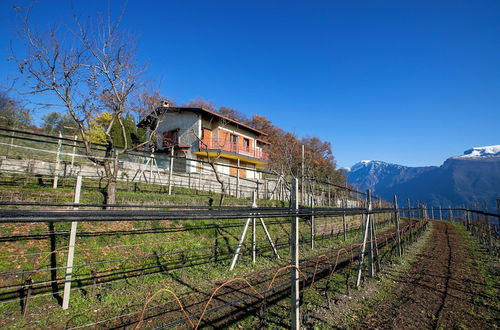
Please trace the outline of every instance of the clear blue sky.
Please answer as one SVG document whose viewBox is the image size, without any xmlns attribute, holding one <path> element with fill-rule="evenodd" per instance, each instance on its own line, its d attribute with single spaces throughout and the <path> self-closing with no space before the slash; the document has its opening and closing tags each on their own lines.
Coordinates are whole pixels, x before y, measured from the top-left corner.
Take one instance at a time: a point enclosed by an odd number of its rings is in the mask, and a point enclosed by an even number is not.
<svg viewBox="0 0 500 330">
<path fill-rule="evenodd" d="M 123 27 L 139 35 L 140 59 L 149 63 L 148 78 L 161 81 L 161 92 L 181 104 L 195 98 L 203 98 L 216 104 L 235 108 L 249 116 L 255 113 L 266 116 L 279 126 L 300 136 L 315 135 L 330 142 L 339 166 L 349 166 L 362 159 L 380 160 L 408 165 L 439 165 L 449 156 L 456 155 L 473 146 L 500 144 L 500 1 L 438 1 L 234 1 L 140 1 L 128 0 Z M 0 85 L 6 84 L 6 79 L 15 75 L 15 68 L 6 59 L 9 55 L 9 42 L 14 38 L 15 22 L 12 5 L 26 5 L 24 1 L 3 0 L 0 5 Z M 32 11 L 38 28 L 46 28 L 71 16 L 70 2 L 39 0 Z M 78 11 L 91 15 L 109 7 L 117 14 L 121 5 L 118 1 L 76 1 L 72 2 Z"/>
</svg>

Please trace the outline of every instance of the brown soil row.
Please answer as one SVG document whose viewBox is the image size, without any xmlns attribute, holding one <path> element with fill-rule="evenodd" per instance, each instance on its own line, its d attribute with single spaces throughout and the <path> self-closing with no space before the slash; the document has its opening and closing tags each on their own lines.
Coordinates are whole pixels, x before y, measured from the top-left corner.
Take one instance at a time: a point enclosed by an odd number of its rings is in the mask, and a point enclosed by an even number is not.
<svg viewBox="0 0 500 330">
<path fill-rule="evenodd" d="M 435 222 L 429 243 L 416 260 L 409 272 L 401 273 L 390 272 L 389 275 L 397 284 L 389 295 L 376 308 L 374 313 L 365 318 L 364 322 L 355 326 L 357 328 L 380 329 L 489 329 L 498 327 L 498 318 L 492 322 L 490 315 L 495 312 L 483 300 L 488 298 L 481 294 L 484 282 L 473 261 L 473 257 L 468 249 L 462 236 L 458 233 L 453 225 L 447 222 Z"/>
</svg>

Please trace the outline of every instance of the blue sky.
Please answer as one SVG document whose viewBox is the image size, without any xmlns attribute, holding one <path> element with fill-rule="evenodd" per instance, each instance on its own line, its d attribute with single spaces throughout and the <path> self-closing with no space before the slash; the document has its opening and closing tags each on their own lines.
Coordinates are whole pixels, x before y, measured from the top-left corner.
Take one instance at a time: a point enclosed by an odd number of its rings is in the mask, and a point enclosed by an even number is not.
<svg viewBox="0 0 500 330">
<path fill-rule="evenodd" d="M 314 135 L 332 143 L 332 148 L 339 166 L 349 166 L 362 159 L 382 160 L 411 166 L 438 165 L 451 155 L 456 155 L 473 146 L 500 144 L 500 1 L 281 1 L 130 1 L 126 3 L 126 15 L 122 26 L 139 36 L 139 56 L 142 61 L 149 63 L 148 78 L 159 81 L 162 93 L 181 104 L 195 98 L 203 98 L 216 104 L 235 108 L 249 116 L 255 113 L 268 117 L 273 123 L 300 136 Z M 13 64 L 8 61 L 10 40 L 16 48 L 14 5 L 25 6 L 25 1 L 2 0 L 0 9 L 0 86 L 17 74 Z M 71 2 L 40 0 L 35 3 L 32 15 L 38 28 L 43 29 L 68 19 L 71 14 Z M 84 15 L 91 15 L 109 8 L 117 14 L 122 5 L 119 1 L 73 1 L 73 6 Z"/>
</svg>

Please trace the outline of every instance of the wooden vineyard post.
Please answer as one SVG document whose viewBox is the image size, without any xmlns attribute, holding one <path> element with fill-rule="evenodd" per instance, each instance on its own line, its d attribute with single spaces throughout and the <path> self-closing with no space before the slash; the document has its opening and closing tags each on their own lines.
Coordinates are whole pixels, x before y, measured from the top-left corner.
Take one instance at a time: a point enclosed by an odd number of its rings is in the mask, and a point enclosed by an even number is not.
<svg viewBox="0 0 500 330">
<path fill-rule="evenodd" d="M 251 221 L 252 225 L 252 262 L 255 263 L 256 261 L 256 218 L 258 217 L 262 226 L 269 243 L 276 257 L 280 260 L 280 257 L 271 237 L 263 219 L 258 212 L 251 212 L 249 217 L 246 221 L 240 238 L 235 252 L 234 252 L 232 260 L 230 266 L 230 270 L 233 270 L 237 261 L 249 226 Z M 256 197 L 258 192 L 254 191 L 253 194 L 253 201 L 252 208 L 257 208 Z"/>
<path fill-rule="evenodd" d="M 76 135 L 75 134 L 74 139 L 72 151 L 70 167 L 70 176 L 74 175 L 73 174 L 74 163 L 76 151 L 76 145 L 78 136 Z"/>
<path fill-rule="evenodd" d="M 243 244 L 250 222 L 253 219 L 249 218 L 248 217 L 245 223 L 243 231 L 239 241 L 235 252 L 234 253 L 232 261 L 230 265 L 230 270 L 232 271 L 234 268 L 241 250 L 241 248 Z"/>
<path fill-rule="evenodd" d="M 377 231 L 375 223 L 375 221 L 372 221 L 372 226 L 374 245 L 374 252 L 375 262 L 376 260 L 375 266 L 376 272 L 380 272 L 381 268 L 380 259 L 379 257 L 378 244 L 376 231 Z"/>
<path fill-rule="evenodd" d="M 443 220 L 442 215 L 442 208 L 443 207 L 439 206 L 439 220 Z"/>
<path fill-rule="evenodd" d="M 315 247 L 315 223 L 314 208 L 315 206 L 314 195 L 311 195 L 311 199 L 310 197 L 311 203 L 311 213 L 312 211 L 311 220 L 311 225 L 310 229 L 311 229 L 310 233 L 311 237 L 311 249 L 314 249 Z"/>
<path fill-rule="evenodd" d="M 73 263 L 75 247 L 77 226 L 77 221 L 73 221 L 71 224 L 71 228 L 69 242 L 67 261 L 66 273 L 64 287 L 63 302 L 62 309 L 69 309 L 69 304 L 71 287 L 71 283 Z M 77 175 L 77 180 L 75 190 L 74 200 L 74 204 L 78 204 L 80 202 L 80 198 L 82 182 L 82 177 Z M 75 205 L 74 210 L 79 209 Z"/>
<path fill-rule="evenodd" d="M 305 167 L 304 163 L 305 159 L 305 147 L 306 146 L 302 145 L 301 150 L 301 187 L 300 204 L 303 205 L 304 205 L 304 188 L 305 190 L 304 183 L 304 178 L 305 174 L 304 173 Z"/>
<path fill-rule="evenodd" d="M 409 223 L 410 227 L 409 226 L 410 234 L 410 241 L 413 241 L 413 231 L 412 220 L 411 203 L 409 197 L 407 200 L 408 218 Z"/>
<path fill-rule="evenodd" d="M 171 195 L 172 191 L 172 180 L 174 161 L 174 146 L 171 146 L 170 164 L 169 174 L 168 191 L 168 195 Z"/>
<path fill-rule="evenodd" d="M 256 221 L 255 217 L 252 217 L 252 262 L 255 263 L 256 263 Z M 253 194 L 253 199 L 252 208 L 256 208 L 257 207 L 256 198 L 256 191 L 254 191 Z"/>
<path fill-rule="evenodd" d="M 300 287 L 298 266 L 299 268 L 299 217 L 294 215 L 291 219 L 291 239 L 290 243 L 291 255 L 291 264 L 298 268 L 291 268 L 291 329 L 295 330 L 300 329 L 299 292 Z M 292 179 L 291 200 L 292 213 L 298 213 L 299 208 L 298 193 L 298 178 Z"/>
<path fill-rule="evenodd" d="M 397 233 L 396 233 L 398 248 L 398 256 L 401 257 L 402 255 L 401 239 L 400 228 L 400 217 L 398 205 L 397 197 L 398 196 L 394 195 L 394 208 L 396 224 Z"/>
<path fill-rule="evenodd" d="M 466 212 L 466 226 L 468 231 L 470 232 L 471 230 L 470 212 L 468 210 L 464 211 Z"/>
<path fill-rule="evenodd" d="M 343 240 L 346 241 L 347 239 L 347 229 L 346 216 L 346 212 L 345 209 L 343 212 L 343 220 L 342 218 L 343 224 Z M 342 202 L 343 206 L 344 209 L 346 208 L 347 208 L 347 198 L 348 192 L 347 183 L 346 181 L 345 188 L 345 192 L 343 196 Z"/>
<path fill-rule="evenodd" d="M 58 186 L 58 177 L 60 166 L 60 156 L 62 144 L 62 135 L 60 131 L 59 133 L 58 146 L 56 156 L 56 160 L 54 174 L 53 184 L 53 188 L 56 189 Z"/>
<path fill-rule="evenodd" d="M 235 197 L 238 198 L 241 196 L 240 191 L 240 159 L 237 159 L 237 165 L 236 182 L 236 188 Z M 255 222 L 255 219 L 252 221 Z M 257 185 L 258 187 L 258 184 Z"/>
<path fill-rule="evenodd" d="M 373 277 L 375 273 L 374 264 L 374 258 L 375 260 L 374 251 L 374 228 L 373 224 L 375 220 L 375 219 L 374 215 L 370 215 L 370 221 L 367 223 L 369 232 L 369 240 L 370 246 L 368 262 L 369 270 L 369 277 Z M 371 196 L 371 192 L 367 191 L 367 206 L 368 212 L 372 211 Z"/>
<path fill-rule="evenodd" d="M 370 215 L 368 205 L 367 207 L 367 211 L 365 214 L 365 219 L 363 227 L 363 234 L 362 238 L 363 240 L 360 254 L 358 264 L 357 274 L 356 287 L 360 287 L 359 286 L 361 282 L 361 276 L 364 258 L 364 256 L 366 249 L 366 244 L 368 237 L 369 224 L 370 220 Z M 367 190 L 367 201 L 369 198 L 369 190 Z"/>
</svg>

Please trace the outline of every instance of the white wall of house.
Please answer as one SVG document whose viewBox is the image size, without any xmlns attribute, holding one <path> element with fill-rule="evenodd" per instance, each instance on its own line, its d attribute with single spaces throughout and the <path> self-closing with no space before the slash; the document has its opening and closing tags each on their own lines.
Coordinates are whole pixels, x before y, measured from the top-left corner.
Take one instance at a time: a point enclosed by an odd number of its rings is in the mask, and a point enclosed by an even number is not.
<svg viewBox="0 0 500 330">
<path fill-rule="evenodd" d="M 259 179 L 259 174 L 255 172 L 255 165 L 253 164 L 245 164 L 246 172 L 246 178 L 251 179 Z"/>
<path fill-rule="evenodd" d="M 218 172 L 223 174 L 230 175 L 230 166 L 216 165 L 216 168 Z M 230 159 L 220 158 L 216 160 L 216 162 L 221 164 L 230 165 Z"/>
<path fill-rule="evenodd" d="M 156 133 L 156 144 L 157 150 L 163 150 L 163 133 L 173 130 L 178 128 L 180 137 L 181 144 L 197 146 L 198 141 L 198 137 L 201 137 L 201 122 L 198 114 L 191 112 L 183 112 L 174 111 L 170 112 L 167 112 L 161 115 L 159 119 L 160 121 Z M 188 155 L 191 159 L 191 154 L 189 151 Z"/>
</svg>

